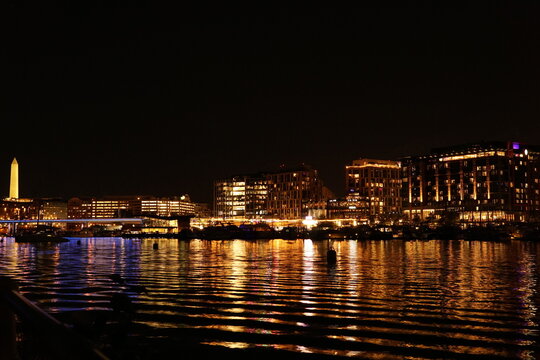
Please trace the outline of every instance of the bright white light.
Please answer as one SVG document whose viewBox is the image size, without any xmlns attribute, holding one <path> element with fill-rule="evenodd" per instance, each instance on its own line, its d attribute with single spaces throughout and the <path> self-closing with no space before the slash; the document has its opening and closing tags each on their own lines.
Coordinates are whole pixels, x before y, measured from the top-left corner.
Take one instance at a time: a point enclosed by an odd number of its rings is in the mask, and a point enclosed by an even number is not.
<svg viewBox="0 0 540 360">
<path fill-rule="evenodd" d="M 317 220 L 313 220 L 313 217 L 311 216 L 306 216 L 305 220 L 302 221 L 303 224 L 309 229 L 318 224 Z"/>
</svg>

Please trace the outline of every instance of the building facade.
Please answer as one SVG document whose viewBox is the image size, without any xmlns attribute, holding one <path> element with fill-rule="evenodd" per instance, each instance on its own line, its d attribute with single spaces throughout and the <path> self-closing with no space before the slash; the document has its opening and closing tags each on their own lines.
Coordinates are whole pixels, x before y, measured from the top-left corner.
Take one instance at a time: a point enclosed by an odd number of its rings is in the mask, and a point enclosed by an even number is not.
<svg viewBox="0 0 540 360">
<path fill-rule="evenodd" d="M 327 199 L 323 196 L 323 185 L 318 173 L 318 171 L 308 166 L 304 165 L 296 168 L 285 169 L 272 173 L 267 174 L 268 184 L 268 198 L 267 209 L 269 217 L 280 219 L 301 219 L 307 216 L 320 217 L 325 212 Z"/>
<path fill-rule="evenodd" d="M 364 222 L 368 222 L 369 218 L 368 216 L 369 212 L 369 202 L 365 199 L 357 198 L 350 196 L 352 197 L 336 198 L 328 200 L 327 207 L 327 215 L 329 219 L 354 219 L 359 220 Z"/>
<path fill-rule="evenodd" d="M 166 217 L 188 215 L 194 214 L 194 203 L 192 203 L 187 195 L 178 197 L 166 198 L 160 198 L 148 196 L 112 196 L 100 198 L 73 198 L 68 201 L 67 212 L 68 218 L 89 219 L 148 216 L 153 216 Z"/>
<path fill-rule="evenodd" d="M 219 180 L 214 183 L 214 217 L 225 219 L 263 219 L 267 218 L 286 219 L 300 219 L 309 215 L 322 218 L 326 207 L 326 200 L 324 188 L 316 170 L 304 165 L 296 168 L 281 168 L 279 171 L 237 176 L 227 179 Z"/>
<path fill-rule="evenodd" d="M 208 203 L 194 203 L 194 214 L 196 218 L 211 218 L 212 216 L 212 209 L 210 208 Z"/>
<path fill-rule="evenodd" d="M 266 209 L 268 186 L 267 177 L 263 174 L 255 174 L 251 175 L 245 175 L 235 176 L 229 179 L 223 179 L 214 182 L 214 213 L 216 217 L 226 219 L 234 218 L 259 219 L 266 217 L 267 214 Z"/>
<path fill-rule="evenodd" d="M 0 220 L 20 220 L 37 219 L 37 212 L 38 208 L 36 203 L 30 199 L 6 199 L 0 201 Z"/>
<path fill-rule="evenodd" d="M 44 199 L 39 199 L 34 201 L 39 202 L 40 214 L 40 219 L 48 220 L 61 219 L 67 219 L 67 201 L 61 199 L 48 198 Z"/>
<path fill-rule="evenodd" d="M 410 218 L 423 220 L 439 216 L 443 211 L 458 212 L 460 220 L 468 223 L 497 222 L 515 222 L 528 221 L 539 214 L 540 206 L 539 182 L 540 176 L 540 146 L 529 146 L 515 142 L 486 142 L 478 144 L 474 144 L 434 149 L 427 155 L 406 158 L 402 160 L 402 190 L 404 214 Z"/>
<path fill-rule="evenodd" d="M 344 215 L 348 218 L 352 217 L 363 218 L 370 218 L 376 221 L 386 217 L 398 216 L 401 212 L 402 207 L 401 190 L 401 165 L 399 161 L 368 159 L 353 160 L 352 165 L 346 166 L 345 173 L 346 195 L 344 201 L 337 202 L 345 210 Z"/>
</svg>

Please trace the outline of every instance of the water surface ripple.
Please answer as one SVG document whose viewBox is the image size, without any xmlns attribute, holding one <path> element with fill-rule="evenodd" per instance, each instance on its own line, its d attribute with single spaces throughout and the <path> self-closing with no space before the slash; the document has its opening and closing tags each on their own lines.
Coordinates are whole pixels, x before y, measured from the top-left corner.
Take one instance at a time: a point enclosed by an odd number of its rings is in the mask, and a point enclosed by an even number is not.
<svg viewBox="0 0 540 360">
<path fill-rule="evenodd" d="M 22 293 L 56 316 L 85 311 L 111 311 L 111 295 L 121 292 L 126 293 L 137 307 L 131 336 L 141 348 L 139 354 L 167 358 L 164 348 L 198 346 L 216 349 L 242 349 L 296 356 L 304 355 L 380 359 L 509 359 L 539 359 L 538 271 L 540 244 L 527 242 L 423 241 L 338 241 L 333 244 L 339 256 L 335 266 L 327 265 L 326 254 L 329 244 L 325 241 L 298 240 L 222 241 L 151 239 L 91 238 L 54 245 L 19 244 L 7 237 L 0 245 L 0 272 L 18 279 Z M 122 281 L 112 281 L 111 274 L 118 274 Z M 155 242 L 160 246 L 158 250 L 152 249 Z"/>
</svg>

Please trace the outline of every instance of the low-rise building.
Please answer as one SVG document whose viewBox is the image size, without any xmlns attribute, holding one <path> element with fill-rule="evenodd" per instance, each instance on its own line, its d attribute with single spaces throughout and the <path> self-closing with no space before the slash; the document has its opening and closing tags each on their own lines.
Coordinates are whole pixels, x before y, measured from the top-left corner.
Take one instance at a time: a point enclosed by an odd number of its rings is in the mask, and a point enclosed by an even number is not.
<svg viewBox="0 0 540 360">
<path fill-rule="evenodd" d="M 67 219 L 67 201 L 62 199 L 54 198 L 47 198 L 43 199 L 38 199 L 40 210 L 40 219 L 48 220 L 61 219 Z"/>
<path fill-rule="evenodd" d="M 345 198 L 336 198 L 328 200 L 327 207 L 327 215 L 329 219 L 353 219 L 360 220 L 367 223 L 369 211 L 369 202 L 365 199 L 357 197 L 347 197 Z"/>
<path fill-rule="evenodd" d="M 20 198 L 16 199 L 9 198 L 0 201 L 0 219 L 5 220 L 16 220 L 37 219 L 37 207 L 35 202 L 31 199 L 24 199 Z"/>
<path fill-rule="evenodd" d="M 188 215 L 193 215 L 195 206 L 186 194 L 182 196 L 169 198 L 161 198 L 150 196 L 109 196 L 101 198 L 73 198 L 68 201 L 67 212 L 68 218 L 87 218 L 91 219 L 146 216 L 155 216 L 166 217 Z"/>
</svg>

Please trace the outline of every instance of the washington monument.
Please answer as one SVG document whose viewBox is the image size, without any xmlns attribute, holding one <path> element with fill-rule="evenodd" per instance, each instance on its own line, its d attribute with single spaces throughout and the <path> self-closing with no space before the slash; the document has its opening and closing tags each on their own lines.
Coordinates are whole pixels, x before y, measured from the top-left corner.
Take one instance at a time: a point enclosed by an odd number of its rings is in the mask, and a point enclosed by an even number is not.
<svg viewBox="0 0 540 360">
<path fill-rule="evenodd" d="M 18 170 L 18 163 L 16 159 L 17 158 L 14 158 L 11 164 L 10 188 L 9 194 L 9 198 L 14 199 L 18 199 L 19 195 Z"/>
</svg>

